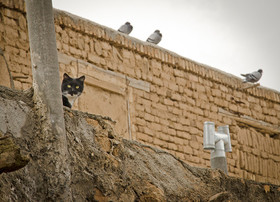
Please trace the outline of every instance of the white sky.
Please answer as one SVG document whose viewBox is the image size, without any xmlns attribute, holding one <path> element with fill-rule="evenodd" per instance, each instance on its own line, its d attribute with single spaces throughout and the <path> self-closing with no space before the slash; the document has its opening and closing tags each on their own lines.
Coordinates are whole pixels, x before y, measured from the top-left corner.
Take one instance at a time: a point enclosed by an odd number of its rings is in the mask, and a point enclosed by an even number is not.
<svg viewBox="0 0 280 202">
<path fill-rule="evenodd" d="M 162 41 L 157 45 L 185 57 L 235 75 L 240 77 L 240 73 L 248 73 L 262 68 L 264 72 L 260 81 L 261 85 L 270 88 L 280 91 L 280 60 L 280 0 L 100 0 L 96 1 L 92 0 L 52 0 L 54 8 L 64 10 L 97 23 L 117 30 L 123 24 L 128 20 L 134 27 L 130 36 L 145 41 L 154 30 L 159 29 L 163 35 Z"/>
</svg>

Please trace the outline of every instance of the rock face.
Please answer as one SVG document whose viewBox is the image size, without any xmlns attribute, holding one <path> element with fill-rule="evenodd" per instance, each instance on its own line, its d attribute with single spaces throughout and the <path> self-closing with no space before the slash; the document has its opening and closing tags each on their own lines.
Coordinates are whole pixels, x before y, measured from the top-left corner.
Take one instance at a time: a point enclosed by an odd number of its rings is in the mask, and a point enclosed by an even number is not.
<svg viewBox="0 0 280 202">
<path fill-rule="evenodd" d="M 19 169 L 25 166 L 29 161 L 29 157 L 23 154 L 19 146 L 15 142 L 17 137 L 19 137 L 21 132 L 20 129 L 24 124 L 27 111 L 32 105 L 31 97 L 33 92 L 30 90 L 23 93 L 19 91 L 12 91 L 6 88 L 0 88 L 0 147 L 0 174 L 4 172 L 11 172 Z M 19 106 L 22 106 L 20 109 Z M 26 103 L 22 102 L 25 101 Z M 24 104 L 25 106 L 21 105 Z"/>
<path fill-rule="evenodd" d="M 226 176 L 221 171 L 192 167 L 166 152 L 137 142 L 121 139 L 114 131 L 114 122 L 109 118 L 70 110 L 65 108 L 65 118 L 67 142 L 69 157 L 66 161 L 69 165 L 70 173 L 54 173 L 58 176 L 71 175 L 71 186 L 68 201 L 239 201 L 277 201 L 280 197 L 280 189 L 277 185 L 265 184 Z M 41 166 L 42 158 L 51 158 L 45 155 L 47 148 L 42 147 L 40 143 L 42 137 L 40 133 L 40 118 L 36 115 L 31 98 L 28 94 L 17 91 L 15 92 L 5 88 L 0 88 L 0 101 L 14 105 L 13 113 L 16 114 L 24 108 L 25 113 L 20 118 L 24 120 L 24 124 L 13 124 L 11 119 L 5 125 L 15 137 L 15 141 L 23 152 L 29 154 L 30 162 L 24 167 L 14 172 L 0 174 L 0 195 L 1 201 L 56 201 L 56 195 L 49 192 L 48 185 L 55 185 L 57 181 L 50 181 L 47 174 L 55 172 L 47 166 Z M 5 132 L 4 124 L 0 124 L 1 130 Z M 1 122 L 7 118 L 0 116 Z M 5 110 L 1 108 L 1 112 Z"/>
<path fill-rule="evenodd" d="M 19 169 L 23 167 L 29 162 L 29 158 L 26 156 L 21 154 L 20 149 L 14 142 L 12 138 L 7 134 L 3 135 L 0 131 L 0 174 L 4 172 L 11 172 Z"/>
</svg>

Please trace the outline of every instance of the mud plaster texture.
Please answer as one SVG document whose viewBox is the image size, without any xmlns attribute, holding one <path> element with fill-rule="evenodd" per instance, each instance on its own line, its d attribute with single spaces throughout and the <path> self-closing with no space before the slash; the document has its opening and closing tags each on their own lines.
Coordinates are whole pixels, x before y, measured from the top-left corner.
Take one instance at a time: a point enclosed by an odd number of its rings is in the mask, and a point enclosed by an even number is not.
<svg viewBox="0 0 280 202">
<path fill-rule="evenodd" d="M 251 181 L 227 176 L 222 171 L 203 168 L 192 167 L 165 151 L 133 141 L 122 139 L 114 130 L 116 123 L 108 117 L 71 110 L 65 108 L 65 118 L 67 142 L 69 159 L 65 162 L 69 164 L 71 179 L 69 197 L 66 201 L 277 201 L 280 197 L 280 190 L 279 186 Z M 41 164 L 43 158 L 49 158 L 45 147 L 41 144 L 43 138 L 40 133 L 40 119 L 37 115 L 32 99 L 32 90 L 24 91 L 13 91 L 7 88 L 0 87 L 0 107 L 4 103 L 15 107 L 10 109 L 12 114 L 20 114 L 20 110 L 25 112 L 19 118 L 25 120 L 24 125 L 11 123 L 17 119 L 8 119 L 5 125 L 8 126 L 11 134 L 23 153 L 29 156 L 30 160 L 26 166 L 14 172 L 0 173 L 0 195 L 1 201 L 56 201 L 56 195 L 49 193 L 48 185 L 57 183 L 47 179 L 48 174 L 55 172 L 47 166 Z M 56 175 L 64 175 L 64 173 L 56 173 Z M 1 130 L 5 129 L 2 123 Z"/>
</svg>

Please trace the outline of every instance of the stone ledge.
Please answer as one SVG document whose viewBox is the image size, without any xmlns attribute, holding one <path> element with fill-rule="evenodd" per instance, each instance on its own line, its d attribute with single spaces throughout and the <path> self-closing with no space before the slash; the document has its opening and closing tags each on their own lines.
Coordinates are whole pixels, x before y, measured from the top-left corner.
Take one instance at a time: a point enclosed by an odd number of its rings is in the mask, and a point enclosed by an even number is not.
<svg viewBox="0 0 280 202">
<path fill-rule="evenodd" d="M 272 138 L 280 139 L 280 127 L 263 121 L 257 120 L 251 117 L 245 115 L 235 114 L 226 110 L 219 108 L 218 111 L 220 114 L 225 115 L 243 124 L 248 125 L 252 127 L 257 129 L 262 132 L 265 133 L 269 134 Z"/>
</svg>

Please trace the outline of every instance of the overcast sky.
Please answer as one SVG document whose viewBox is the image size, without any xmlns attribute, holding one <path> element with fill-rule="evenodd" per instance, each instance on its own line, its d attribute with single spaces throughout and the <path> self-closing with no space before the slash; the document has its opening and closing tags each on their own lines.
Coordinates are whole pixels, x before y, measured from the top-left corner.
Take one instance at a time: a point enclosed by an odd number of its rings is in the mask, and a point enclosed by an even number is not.
<svg viewBox="0 0 280 202">
<path fill-rule="evenodd" d="M 240 73 L 248 73 L 262 68 L 264 72 L 260 85 L 280 91 L 280 48 L 280 0 L 100 0 L 96 1 L 92 0 L 52 0 L 54 8 L 61 9 L 90 20 L 97 23 L 117 30 L 123 24 L 128 21 L 132 24 L 134 28 L 130 36 L 145 41 L 154 30 L 159 29 L 163 35 L 162 41 L 158 45 L 163 48 L 167 49 L 185 57 L 216 68 L 240 77 Z"/>
</svg>

